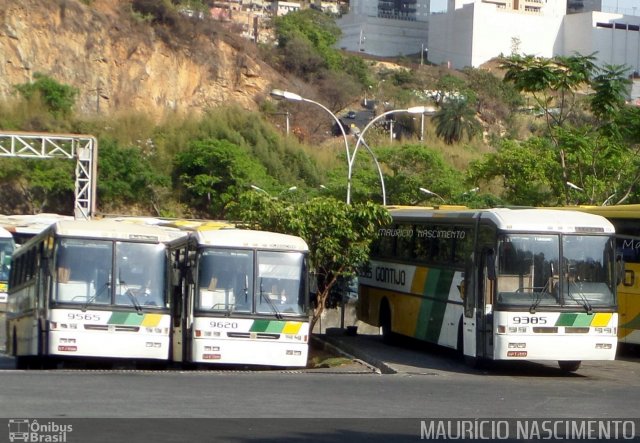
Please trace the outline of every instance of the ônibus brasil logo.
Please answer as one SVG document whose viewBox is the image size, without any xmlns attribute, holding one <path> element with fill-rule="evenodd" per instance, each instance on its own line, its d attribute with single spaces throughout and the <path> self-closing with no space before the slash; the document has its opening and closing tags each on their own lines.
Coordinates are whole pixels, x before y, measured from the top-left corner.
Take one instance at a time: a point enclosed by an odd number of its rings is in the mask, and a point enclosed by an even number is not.
<svg viewBox="0 0 640 443">
<path fill-rule="evenodd" d="M 8 423 L 9 433 L 9 441 L 14 442 L 19 441 L 31 443 L 33 442 L 44 443 L 63 443 L 67 442 L 67 434 L 72 432 L 72 425 L 68 424 L 60 424 L 50 421 L 42 423 L 35 419 L 9 419 Z"/>
</svg>

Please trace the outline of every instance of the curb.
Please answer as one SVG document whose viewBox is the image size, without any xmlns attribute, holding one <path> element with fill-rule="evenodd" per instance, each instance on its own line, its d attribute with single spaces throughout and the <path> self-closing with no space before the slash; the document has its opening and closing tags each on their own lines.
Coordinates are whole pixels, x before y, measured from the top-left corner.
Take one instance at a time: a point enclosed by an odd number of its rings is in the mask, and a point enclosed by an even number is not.
<svg viewBox="0 0 640 443">
<path fill-rule="evenodd" d="M 321 343 L 325 347 L 346 357 L 356 361 L 370 368 L 374 372 L 380 374 L 395 374 L 398 372 L 382 361 L 374 358 L 358 349 L 356 347 L 350 346 L 342 342 L 334 336 L 326 335 L 320 336 L 316 335 L 312 335 L 311 340 Z"/>
</svg>

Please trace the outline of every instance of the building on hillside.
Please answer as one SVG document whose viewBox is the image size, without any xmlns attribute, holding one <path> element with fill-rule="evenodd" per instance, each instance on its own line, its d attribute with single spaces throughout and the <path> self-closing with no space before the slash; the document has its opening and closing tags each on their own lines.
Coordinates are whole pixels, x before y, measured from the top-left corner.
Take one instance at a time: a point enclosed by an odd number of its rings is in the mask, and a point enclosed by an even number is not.
<svg viewBox="0 0 640 443">
<path fill-rule="evenodd" d="M 428 21 L 430 13 L 430 0 L 353 0 L 350 4 L 350 12 L 336 21 L 343 33 L 338 46 L 345 50 L 365 53 L 382 57 L 415 54 L 419 53 L 426 45 L 428 34 Z"/>
<path fill-rule="evenodd" d="M 272 14 L 276 16 L 280 16 L 285 15 L 291 12 L 297 11 L 301 9 L 301 2 L 288 1 L 274 0 L 271 5 L 271 10 Z"/>
<path fill-rule="evenodd" d="M 579 53 L 586 55 L 595 53 L 597 65 L 613 64 L 630 66 L 630 72 L 640 71 L 640 18 L 634 14 L 624 14 L 598 11 L 602 8 L 602 0 L 448 0 L 446 13 L 430 13 L 430 0 L 397 0 L 389 13 L 390 2 L 383 0 L 354 0 L 349 13 L 337 21 L 344 34 L 338 46 L 344 49 L 379 56 L 393 56 L 423 53 L 429 62 L 459 69 L 468 66 L 477 67 L 498 56 L 515 53 L 549 57 Z"/>
</svg>

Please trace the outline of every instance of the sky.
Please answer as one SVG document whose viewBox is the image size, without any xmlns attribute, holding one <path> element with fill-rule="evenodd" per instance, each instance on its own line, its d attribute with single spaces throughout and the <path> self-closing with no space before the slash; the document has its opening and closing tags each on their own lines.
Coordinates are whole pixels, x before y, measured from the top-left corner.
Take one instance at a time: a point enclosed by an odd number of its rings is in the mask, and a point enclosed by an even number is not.
<svg viewBox="0 0 640 443">
<path fill-rule="evenodd" d="M 636 6 L 636 14 L 640 15 L 640 0 L 603 0 L 603 5 L 602 10 L 608 12 L 615 12 L 617 7 L 619 13 L 625 13 L 631 15 L 633 12 L 633 7 Z M 437 11 L 441 11 L 446 9 L 447 0 L 431 0 L 431 9 L 433 12 Z"/>
</svg>

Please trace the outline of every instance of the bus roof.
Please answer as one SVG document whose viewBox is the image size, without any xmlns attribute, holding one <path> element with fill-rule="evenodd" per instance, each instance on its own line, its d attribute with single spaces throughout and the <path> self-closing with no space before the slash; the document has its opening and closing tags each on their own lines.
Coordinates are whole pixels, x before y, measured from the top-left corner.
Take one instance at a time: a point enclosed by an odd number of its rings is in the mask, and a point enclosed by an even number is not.
<svg viewBox="0 0 640 443">
<path fill-rule="evenodd" d="M 248 248 L 270 249 L 285 250 L 308 251 L 308 246 L 302 238 L 296 236 L 272 232 L 240 229 L 219 229 L 215 230 L 198 230 L 190 234 L 197 239 L 198 244 L 209 246 L 218 246 Z"/>
<path fill-rule="evenodd" d="M 32 236 L 36 235 L 44 230 L 57 221 L 66 220 L 73 220 L 74 216 L 69 216 L 51 213 L 39 213 L 41 214 L 9 215 L 0 215 L 0 225 L 15 235 Z"/>
<path fill-rule="evenodd" d="M 131 223 L 125 221 L 107 220 L 66 220 L 55 223 L 53 227 L 58 235 L 73 237 L 103 238 L 107 239 L 164 242 L 170 241 L 186 235 L 186 233 L 177 229 L 167 228 L 150 225 Z"/>
<path fill-rule="evenodd" d="M 640 218 L 640 204 L 629 204 L 627 205 L 601 206 L 595 206 L 585 205 L 564 207 L 558 209 L 571 210 L 575 210 L 583 212 L 586 212 L 603 216 L 607 218 L 636 219 Z"/>
<path fill-rule="evenodd" d="M 482 209 L 461 209 L 457 208 L 445 209 L 438 209 L 401 207 L 388 209 L 395 221 L 414 221 L 428 219 L 453 222 L 480 218 L 492 220 L 498 229 L 514 231 L 563 232 L 593 232 L 614 233 L 614 226 L 602 216 L 576 211 L 535 208 L 524 208 L 520 209 L 504 208 Z"/>
</svg>

